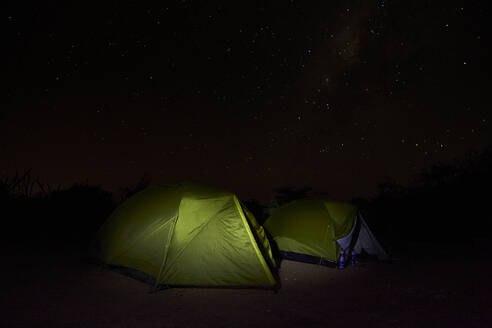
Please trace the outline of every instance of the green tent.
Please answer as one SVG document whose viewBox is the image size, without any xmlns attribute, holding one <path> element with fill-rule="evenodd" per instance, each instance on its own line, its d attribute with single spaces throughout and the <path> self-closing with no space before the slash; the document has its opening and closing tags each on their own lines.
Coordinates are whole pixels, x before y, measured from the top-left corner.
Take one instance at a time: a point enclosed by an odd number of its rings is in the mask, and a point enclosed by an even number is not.
<svg viewBox="0 0 492 328">
<path fill-rule="evenodd" d="M 185 182 L 151 187 L 131 197 L 115 210 L 102 227 L 97 238 L 102 261 L 109 265 L 144 277 L 155 286 L 206 286 L 275 287 L 277 282 L 271 270 L 276 266 L 268 241 L 262 228 L 251 213 L 240 203 L 235 195 L 220 189 L 202 184 Z"/>
<path fill-rule="evenodd" d="M 264 225 L 266 230 L 270 233 L 277 245 L 282 257 L 303 262 L 317 263 L 329 266 L 336 266 L 341 256 L 345 258 L 353 252 L 358 253 L 365 252 L 377 256 L 381 259 L 388 259 L 387 255 L 372 233 L 356 207 L 349 203 L 311 199 L 307 198 L 288 203 L 278 208 L 267 220 Z"/>
</svg>

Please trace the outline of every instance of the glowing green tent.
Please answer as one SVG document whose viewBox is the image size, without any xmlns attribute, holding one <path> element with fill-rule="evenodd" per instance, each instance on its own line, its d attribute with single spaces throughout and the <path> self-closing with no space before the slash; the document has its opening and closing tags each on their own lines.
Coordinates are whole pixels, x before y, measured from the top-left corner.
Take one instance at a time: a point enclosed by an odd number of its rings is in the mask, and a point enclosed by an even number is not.
<svg viewBox="0 0 492 328">
<path fill-rule="evenodd" d="M 388 256 L 374 236 L 355 206 L 348 203 L 313 199 L 302 199 L 291 202 L 280 207 L 268 218 L 264 225 L 265 229 L 271 234 L 282 256 L 288 259 L 331 266 L 335 266 L 342 255 L 346 257 L 353 251 L 357 254 L 364 251 L 381 259 L 387 259 Z"/>
<path fill-rule="evenodd" d="M 98 239 L 101 259 L 107 264 L 125 271 L 144 275 L 155 286 L 211 286 L 274 287 L 277 283 L 271 271 L 275 266 L 269 243 L 262 228 L 251 213 L 241 205 L 236 196 L 226 191 L 206 185 L 194 183 L 179 183 L 151 187 L 133 196 L 125 202 L 113 213 L 101 228 Z"/>
</svg>

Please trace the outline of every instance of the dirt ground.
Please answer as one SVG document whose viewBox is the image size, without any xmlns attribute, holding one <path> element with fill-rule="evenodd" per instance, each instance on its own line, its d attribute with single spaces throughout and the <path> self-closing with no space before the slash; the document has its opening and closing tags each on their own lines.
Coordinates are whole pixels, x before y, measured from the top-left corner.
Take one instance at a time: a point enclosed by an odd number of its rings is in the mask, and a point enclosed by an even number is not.
<svg viewBox="0 0 492 328">
<path fill-rule="evenodd" d="M 283 260 L 279 273 L 282 286 L 277 292 L 267 290 L 178 288 L 151 293 L 148 285 L 110 270 L 103 270 L 88 261 L 84 252 L 70 248 L 48 251 L 33 247 L 25 250 L 5 247 L 2 252 L 2 282 L 0 327 L 306 327 L 492 327 L 492 265 L 488 251 L 477 251 L 461 246 L 428 245 L 415 245 L 408 253 L 400 254 L 390 263 L 369 261 L 342 270 Z"/>
</svg>

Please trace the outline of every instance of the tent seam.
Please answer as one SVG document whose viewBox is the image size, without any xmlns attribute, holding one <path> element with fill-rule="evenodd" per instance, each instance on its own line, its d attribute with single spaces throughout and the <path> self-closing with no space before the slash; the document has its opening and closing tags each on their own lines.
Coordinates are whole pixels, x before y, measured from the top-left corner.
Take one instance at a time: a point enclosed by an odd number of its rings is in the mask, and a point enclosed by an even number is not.
<svg viewBox="0 0 492 328">
<path fill-rule="evenodd" d="M 167 261 L 167 257 L 171 243 L 173 235 L 174 235 L 174 229 L 179 218 L 179 206 L 178 208 L 178 212 L 176 216 L 173 219 L 172 227 L 170 229 L 164 250 L 163 258 L 161 264 L 158 275 L 156 276 L 155 283 L 153 290 L 155 290 L 159 284 L 159 281 L 162 273 Z"/>
</svg>

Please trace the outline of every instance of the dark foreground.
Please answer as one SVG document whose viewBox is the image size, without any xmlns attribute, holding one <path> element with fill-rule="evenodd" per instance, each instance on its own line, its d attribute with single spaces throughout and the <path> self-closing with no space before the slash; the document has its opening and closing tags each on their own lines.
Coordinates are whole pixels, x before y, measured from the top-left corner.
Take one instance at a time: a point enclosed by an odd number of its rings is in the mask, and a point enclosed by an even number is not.
<svg viewBox="0 0 492 328">
<path fill-rule="evenodd" d="M 2 250 L 2 282 L 0 327 L 277 327 L 492 327 L 492 264 L 489 260 L 489 251 L 483 247 L 459 246 L 439 246 L 427 244 L 412 247 L 409 252 L 402 253 L 391 263 L 365 262 L 358 266 L 340 270 L 289 261 L 282 262 L 280 273 L 282 286 L 278 292 L 263 290 L 233 289 L 172 289 L 150 294 L 148 285 L 111 271 L 103 270 L 89 262 L 84 252 L 69 248 L 47 251 L 34 247 L 23 250 L 11 246 Z"/>
</svg>

